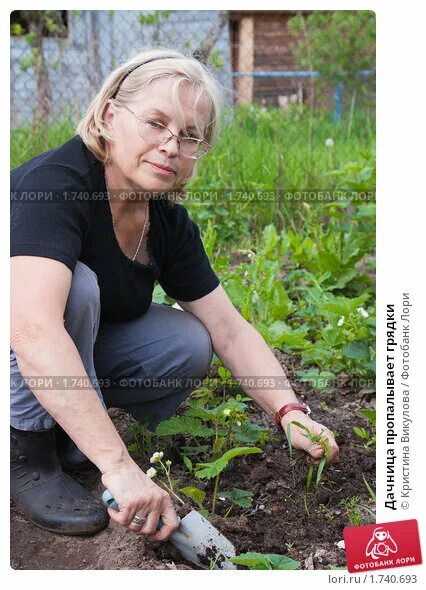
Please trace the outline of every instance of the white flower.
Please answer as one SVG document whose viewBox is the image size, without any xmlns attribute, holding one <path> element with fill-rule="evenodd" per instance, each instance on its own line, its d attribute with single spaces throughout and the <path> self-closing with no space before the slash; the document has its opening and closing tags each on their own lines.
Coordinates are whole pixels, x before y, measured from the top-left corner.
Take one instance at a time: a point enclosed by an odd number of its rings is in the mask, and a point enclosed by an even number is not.
<svg viewBox="0 0 426 590">
<path fill-rule="evenodd" d="M 368 312 L 361 307 L 358 307 L 357 309 L 358 313 L 359 313 L 365 318 L 369 317 L 369 316 Z"/>
<path fill-rule="evenodd" d="M 248 271 L 247 270 L 244 272 L 244 276 L 247 276 L 248 275 Z"/>
<path fill-rule="evenodd" d="M 252 253 L 250 252 L 247 254 L 248 258 L 252 258 Z"/>
<path fill-rule="evenodd" d="M 223 414 L 226 416 L 230 416 L 231 412 L 231 409 L 230 408 L 226 408 L 223 410 Z"/>
<path fill-rule="evenodd" d="M 239 421 L 237 421 L 236 424 L 237 426 L 241 426 L 241 422 Z"/>
<path fill-rule="evenodd" d="M 164 453 L 162 451 L 160 452 L 154 452 L 153 456 L 151 457 L 150 462 L 151 464 L 159 462 L 163 457 Z"/>
<path fill-rule="evenodd" d="M 327 138 L 325 142 L 325 146 L 328 148 L 330 148 L 334 146 L 334 142 L 332 138 Z"/>
<path fill-rule="evenodd" d="M 154 468 L 149 468 L 146 473 L 147 476 L 152 479 L 153 478 L 154 478 L 157 472 L 158 471 Z"/>
<path fill-rule="evenodd" d="M 344 322 L 345 318 L 344 316 L 343 317 L 342 315 L 338 321 L 337 325 L 340 326 L 342 326 Z"/>
</svg>

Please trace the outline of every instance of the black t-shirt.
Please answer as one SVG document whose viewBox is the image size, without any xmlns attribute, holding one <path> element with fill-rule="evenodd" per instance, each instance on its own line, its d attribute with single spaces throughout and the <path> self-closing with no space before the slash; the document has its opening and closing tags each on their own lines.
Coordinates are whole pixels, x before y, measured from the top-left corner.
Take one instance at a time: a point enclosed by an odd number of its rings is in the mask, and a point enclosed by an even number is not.
<svg viewBox="0 0 426 590">
<path fill-rule="evenodd" d="M 33 158 L 11 172 L 11 256 L 25 255 L 46 257 L 62 261 L 73 273 L 77 260 L 82 261 L 97 274 L 101 297 L 101 321 L 125 321 L 142 316 L 151 304 L 154 285 L 157 280 L 166 293 L 175 300 L 193 301 L 213 291 L 219 284 L 219 280 L 211 267 L 200 238 L 198 226 L 190 219 L 184 206 L 180 204 L 170 205 L 165 199 L 151 198 L 149 202 L 150 226 L 147 238 L 147 248 L 150 261 L 148 265 L 133 261 L 124 254 L 117 241 L 112 223 L 111 209 L 107 198 L 103 165 L 86 147 L 80 137 L 76 136 L 63 145 Z"/>
</svg>

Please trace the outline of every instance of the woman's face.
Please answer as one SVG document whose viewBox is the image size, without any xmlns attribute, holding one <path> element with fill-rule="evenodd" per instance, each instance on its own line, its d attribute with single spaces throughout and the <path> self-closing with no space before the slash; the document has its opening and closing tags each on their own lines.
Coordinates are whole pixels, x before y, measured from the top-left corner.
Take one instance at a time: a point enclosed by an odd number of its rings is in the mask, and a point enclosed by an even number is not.
<svg viewBox="0 0 426 590">
<path fill-rule="evenodd" d="M 181 185 L 191 174 L 196 161 L 182 154 L 174 137 L 165 144 L 156 145 L 141 138 L 138 131 L 138 121 L 134 115 L 125 109 L 113 110 L 109 104 L 104 116 L 105 123 L 113 139 L 109 140 L 110 152 L 110 168 L 116 188 L 129 189 L 141 189 L 149 191 L 158 191 L 173 190 Z M 140 94 L 136 100 L 127 105 L 137 116 L 153 119 L 163 124 L 177 136 L 189 135 L 191 126 L 195 129 L 194 114 L 195 93 L 187 83 L 180 87 L 180 99 L 186 123 L 187 133 L 179 125 L 178 115 L 169 96 L 173 81 L 166 78 L 154 82 Z M 199 119 L 204 126 L 207 122 L 209 113 L 208 101 L 204 96 L 199 102 L 197 110 Z M 163 173 L 155 164 L 172 168 L 174 173 Z"/>
</svg>

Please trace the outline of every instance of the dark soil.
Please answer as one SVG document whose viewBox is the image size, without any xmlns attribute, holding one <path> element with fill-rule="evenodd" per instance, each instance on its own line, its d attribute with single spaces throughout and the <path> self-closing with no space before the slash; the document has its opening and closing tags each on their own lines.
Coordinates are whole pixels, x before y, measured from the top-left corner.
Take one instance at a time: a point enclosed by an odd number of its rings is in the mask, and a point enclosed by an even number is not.
<svg viewBox="0 0 426 590">
<path fill-rule="evenodd" d="M 329 427 L 335 432 L 340 451 L 340 460 L 326 469 L 317 490 L 313 481 L 309 495 L 304 493 L 308 466 L 305 454 L 297 452 L 294 464 L 290 463 L 288 447 L 284 433 L 277 433 L 266 445 L 262 454 L 237 458 L 223 474 L 220 487 L 222 492 L 236 487 L 253 491 L 253 505 L 250 509 L 233 508 L 228 517 L 223 517 L 230 506 L 227 501 L 218 501 L 217 514 L 209 517 L 210 522 L 234 544 L 237 554 L 249 551 L 283 554 L 300 561 L 302 569 L 327 569 L 345 565 L 345 551 L 336 544 L 343 539 L 343 527 L 351 525 L 347 509 L 340 502 L 355 496 L 359 498 L 358 505 L 374 510 L 363 476 L 375 490 L 375 450 L 367 451 L 360 446 L 361 441 L 353 431 L 353 425 L 364 426 L 364 420 L 355 412 L 361 408 L 371 407 L 374 402 L 371 396 L 349 388 L 347 376 L 340 375 L 340 385 L 334 393 L 318 393 L 306 385 L 294 388 L 299 398 L 310 405 L 315 420 Z M 103 531 L 92 537 L 69 537 L 52 534 L 33 525 L 12 506 L 11 519 L 11 566 L 19 569 L 198 569 L 183 559 L 171 543 L 153 542 L 112 523 Z M 131 440 L 126 430 L 133 418 L 114 409 L 110 414 L 126 443 Z M 80 481 L 99 498 L 103 490 L 98 472 L 78 476 Z M 296 358 L 276 350 L 275 354 L 291 381 L 298 367 Z M 170 449 L 168 456 L 173 462 L 172 476 L 178 481 L 177 489 L 194 483 L 182 467 L 177 465 Z M 271 419 L 254 405 L 252 420 L 269 428 L 274 428 Z M 204 488 L 209 498 L 214 487 L 213 480 L 196 484 Z M 372 521 L 372 517 L 366 508 L 361 508 L 362 525 Z M 182 442 L 177 436 L 174 440 L 175 449 Z M 186 512 L 176 505 L 177 511 L 182 517 Z M 140 461 L 143 469 L 148 467 L 147 462 Z"/>
</svg>

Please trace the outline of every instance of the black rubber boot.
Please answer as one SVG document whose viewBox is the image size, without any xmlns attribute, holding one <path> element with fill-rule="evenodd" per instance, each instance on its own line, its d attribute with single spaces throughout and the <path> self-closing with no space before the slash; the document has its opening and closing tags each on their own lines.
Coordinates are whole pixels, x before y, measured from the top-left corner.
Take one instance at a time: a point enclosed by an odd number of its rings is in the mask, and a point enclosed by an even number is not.
<svg viewBox="0 0 426 590">
<path fill-rule="evenodd" d="M 82 453 L 78 447 L 65 431 L 61 428 L 59 424 L 56 424 L 55 429 L 57 455 L 64 471 L 71 472 L 86 472 L 92 469 L 97 469 L 97 467 Z"/>
<path fill-rule="evenodd" d="M 71 477 L 63 473 L 56 451 L 55 440 L 55 429 L 40 431 L 20 431 L 11 427 L 11 498 L 21 509 L 30 521 L 40 527 L 55 533 L 67 535 L 86 535 L 96 533 L 108 525 L 109 517 L 105 507 L 87 490 Z"/>
</svg>

